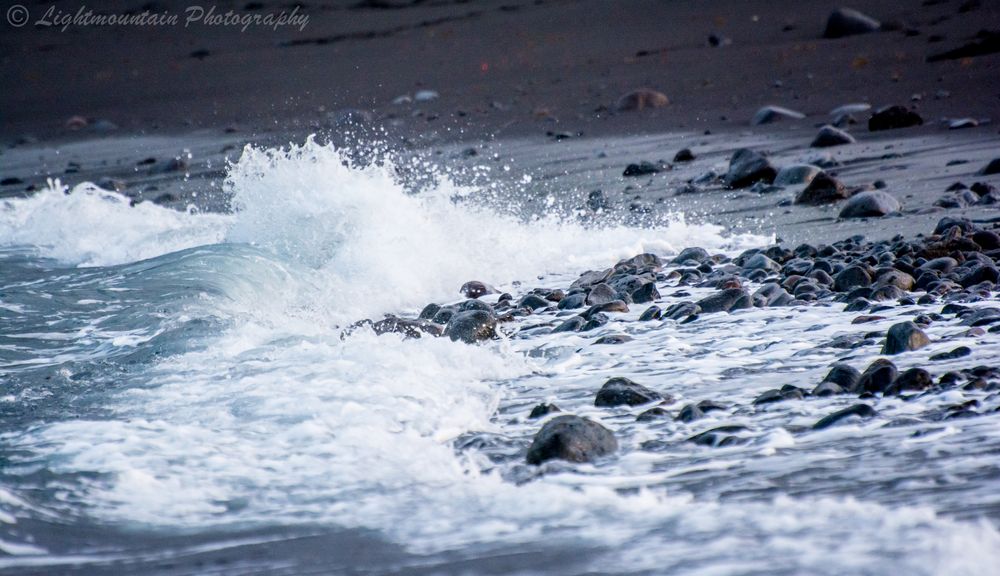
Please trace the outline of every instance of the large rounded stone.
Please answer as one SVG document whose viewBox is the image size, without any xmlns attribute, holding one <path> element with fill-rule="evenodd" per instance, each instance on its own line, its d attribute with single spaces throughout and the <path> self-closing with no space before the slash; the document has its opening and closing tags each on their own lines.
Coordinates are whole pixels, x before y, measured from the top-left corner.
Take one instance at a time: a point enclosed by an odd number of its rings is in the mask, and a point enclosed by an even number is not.
<svg viewBox="0 0 1000 576">
<path fill-rule="evenodd" d="M 868 122 L 868 127 L 871 132 L 884 130 L 904 128 L 923 124 L 923 119 L 919 114 L 902 106 L 895 105 L 880 109 L 871 116 Z"/>
<path fill-rule="evenodd" d="M 662 399 L 660 394 L 627 378 L 617 377 L 608 380 L 596 395 L 594 405 L 601 407 L 611 407 L 623 405 L 633 406 L 647 403 Z"/>
<path fill-rule="evenodd" d="M 495 330 L 497 322 L 493 315 L 483 310 L 468 310 L 453 314 L 447 323 L 444 333 L 453 341 L 462 341 L 468 343 L 474 343 L 485 340 L 492 339 L 496 334 Z"/>
<path fill-rule="evenodd" d="M 862 192 L 851 197 L 841 210 L 839 217 L 844 218 L 881 217 L 901 210 L 901 205 L 895 198 L 888 193 L 876 190 Z"/>
<path fill-rule="evenodd" d="M 833 11 L 828 18 L 823 35 L 824 38 L 833 39 L 874 32 L 881 28 L 881 23 L 873 18 L 851 8 L 840 8 Z"/>
<path fill-rule="evenodd" d="M 649 108 L 659 108 L 669 105 L 669 99 L 665 94 L 651 89 L 644 88 L 630 92 L 620 97 L 616 103 L 616 110 L 621 111 L 632 111 L 641 110 Z"/>
<path fill-rule="evenodd" d="M 784 118 L 797 119 L 801 119 L 806 118 L 804 114 L 800 112 L 779 106 L 773 106 L 769 105 L 761 108 L 756 112 L 751 120 L 751 125 L 755 126 L 772 123 Z"/>
<path fill-rule="evenodd" d="M 552 459 L 559 459 L 579 463 L 588 462 L 616 451 L 619 445 L 613 433 L 603 426 L 591 420 L 572 415 L 557 416 L 546 423 L 536 435 L 527 452 L 527 463 L 537 465 Z"/>
<path fill-rule="evenodd" d="M 773 183 L 779 186 L 787 186 L 803 184 L 808 184 L 817 175 L 822 172 L 819 167 L 809 164 L 796 164 L 783 167 L 778 172 Z"/>
<path fill-rule="evenodd" d="M 820 129 L 810 146 L 814 148 L 820 148 L 831 147 L 848 144 L 855 143 L 855 139 L 851 135 L 844 131 L 829 125 L 825 125 Z"/>
<path fill-rule="evenodd" d="M 846 268 L 835 275 L 834 280 L 833 289 L 838 292 L 848 292 L 856 288 L 870 286 L 872 281 L 870 276 L 864 267 L 855 265 Z"/>
<path fill-rule="evenodd" d="M 763 154 L 744 148 L 736 151 L 731 158 L 729 169 L 725 177 L 726 184 L 732 188 L 746 188 L 758 182 L 772 183 L 777 173 L 777 171 Z"/>
<path fill-rule="evenodd" d="M 826 173 L 822 172 L 814 177 L 809 184 L 795 197 L 794 204 L 815 205 L 821 205 L 836 202 L 844 199 L 848 197 L 848 193 L 846 188 L 840 181 Z"/>
<path fill-rule="evenodd" d="M 884 354 L 889 354 L 893 355 L 908 351 L 916 350 L 930 344 L 930 340 L 926 334 L 912 322 L 906 321 L 894 325 L 888 330 L 886 340 L 882 352 Z"/>
</svg>

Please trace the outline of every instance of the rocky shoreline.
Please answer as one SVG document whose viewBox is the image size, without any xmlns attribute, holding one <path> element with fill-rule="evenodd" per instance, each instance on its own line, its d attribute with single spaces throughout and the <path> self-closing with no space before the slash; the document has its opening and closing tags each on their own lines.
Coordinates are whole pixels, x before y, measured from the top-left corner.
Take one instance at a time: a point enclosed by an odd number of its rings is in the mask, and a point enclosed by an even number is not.
<svg viewBox="0 0 1000 576">
<path fill-rule="evenodd" d="M 917 360 L 910 354 L 905 366 L 898 366 L 889 358 L 925 348 L 931 341 L 923 329 L 936 322 L 959 325 L 962 337 L 991 338 L 1000 331 L 1000 308 L 972 304 L 992 301 L 1000 279 L 1000 224 L 984 228 L 966 219 L 946 217 L 929 234 L 870 243 L 857 236 L 827 245 L 802 244 L 791 249 L 778 245 L 747 250 L 732 258 L 691 246 L 668 260 L 653 254 L 639 254 L 604 270 L 586 272 L 566 288 L 533 288 L 517 298 L 476 280 L 461 286 L 466 300 L 446 305 L 428 304 L 415 319 L 395 316 L 354 324 L 342 337 L 363 326 L 379 334 L 398 333 L 408 338 L 441 337 L 472 344 L 503 338 L 526 339 L 564 332 L 592 334 L 591 345 L 617 345 L 633 339 L 623 330 L 603 331 L 611 319 L 641 304 L 645 308 L 634 322 L 661 322 L 659 329 L 670 330 L 673 325 L 697 323 L 708 315 L 763 308 L 840 307 L 853 315 L 857 331 L 828 343 L 834 365 L 820 382 L 784 386 L 761 393 L 745 409 L 751 410 L 778 402 L 806 401 L 815 397 L 855 397 L 859 402 L 821 417 L 810 428 L 818 431 L 845 421 L 876 418 L 879 398 L 897 397 L 905 400 L 954 392 L 976 394 L 935 410 L 933 418 L 942 421 L 1000 411 L 1000 368 L 978 365 L 934 374 L 934 363 L 962 358 L 973 352 L 965 345 Z M 611 455 L 619 448 L 613 431 L 589 418 L 564 413 L 555 404 L 543 403 L 532 408 L 527 420 L 543 420 L 523 458 L 535 466 L 553 459 L 587 463 Z M 641 407 L 635 422 L 655 423 L 661 419 L 692 423 L 712 411 L 734 408 L 727 402 L 702 401 L 677 407 L 674 399 L 623 375 L 607 380 L 593 398 L 594 407 Z M 739 434 L 746 426 L 724 425 L 695 434 L 686 440 L 702 446 L 719 447 L 747 442 Z M 867 346 L 880 346 L 882 356 L 865 367 L 835 360 L 837 353 Z M 683 298 L 686 287 L 710 288 L 716 291 L 700 300 L 682 300 L 662 309 L 660 292 Z M 863 325 L 887 318 L 879 313 L 902 308 L 909 310 L 887 330 L 867 331 Z"/>
</svg>

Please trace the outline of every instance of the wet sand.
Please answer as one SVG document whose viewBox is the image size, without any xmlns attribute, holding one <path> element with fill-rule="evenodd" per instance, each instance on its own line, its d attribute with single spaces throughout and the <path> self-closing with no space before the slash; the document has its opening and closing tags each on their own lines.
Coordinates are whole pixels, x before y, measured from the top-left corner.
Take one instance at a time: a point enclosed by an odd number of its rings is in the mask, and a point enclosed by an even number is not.
<svg viewBox="0 0 1000 576">
<path fill-rule="evenodd" d="M 518 195 L 529 208 L 534 200 L 554 193 L 567 208 L 594 189 L 602 189 L 621 213 L 672 210 L 738 230 L 767 231 L 788 242 L 832 239 L 860 232 L 876 236 L 923 229 L 941 215 L 928 209 L 952 181 L 970 182 L 999 147 L 998 127 L 989 120 L 1000 117 L 1000 53 L 928 63 L 925 58 L 970 42 L 979 30 L 1000 29 L 1000 7 L 988 1 L 970 9 L 961 2 L 874 2 L 863 8 L 891 30 L 831 40 L 822 38 L 823 24 L 833 5 L 827 2 L 510 2 L 357 3 L 333 2 L 302 7 L 309 20 L 302 30 L 196 26 L 186 28 L 7 27 L 0 43 L 2 77 L 13 79 L 2 93 L 2 196 L 29 194 L 54 177 L 69 185 L 88 180 L 122 188 L 135 199 L 216 210 L 227 208 L 220 191 L 226 160 L 236 160 L 244 143 L 270 146 L 302 141 L 310 132 L 336 142 L 357 120 L 399 154 L 424 156 L 453 171 L 479 165 L 510 166 L 492 175 L 516 183 L 529 173 L 534 184 L 519 187 Z M 923 115 L 925 126 L 870 134 L 863 113 L 848 129 L 860 143 L 827 150 L 844 165 L 830 170 L 849 185 L 866 185 L 879 178 L 904 205 L 905 218 L 884 226 L 836 222 L 836 209 L 777 205 L 791 195 L 766 195 L 711 189 L 699 195 L 674 195 L 683 182 L 711 168 L 722 172 L 732 151 L 741 146 L 772 152 L 777 164 L 814 156 L 808 144 L 833 107 L 852 102 L 907 105 Z M 669 160 L 683 147 L 694 149 L 697 160 L 652 177 L 622 178 L 625 164 L 642 160 Z M 620 95 L 643 86 L 665 92 L 671 104 L 655 109 L 618 113 L 612 106 Z M 807 117 L 750 127 L 753 111 L 767 104 L 789 106 Z M 275 13 L 292 8 L 264 1 L 252 9 L 220 3 L 240 13 Z M 985 121 L 975 129 L 947 130 L 943 119 L 965 117 Z M 434 90 L 440 97 L 424 102 L 392 103 L 419 90 Z M 138 9 L 133 2 L 102 4 L 106 14 Z M 154 4 L 158 11 L 183 14 L 185 4 Z M 66 122 L 75 115 L 88 119 L 88 126 L 70 130 Z M 78 6 L 71 1 L 52 5 L 67 13 Z M 184 160 L 178 171 L 165 168 L 173 157 Z M 34 23 L 46 6 L 31 7 Z M 469 158 L 461 153 L 471 147 L 482 153 Z M 75 57 L 81 49 L 96 58 Z M 710 45 L 713 33 L 724 45 Z M 551 134 L 574 137 L 557 142 Z"/>
</svg>

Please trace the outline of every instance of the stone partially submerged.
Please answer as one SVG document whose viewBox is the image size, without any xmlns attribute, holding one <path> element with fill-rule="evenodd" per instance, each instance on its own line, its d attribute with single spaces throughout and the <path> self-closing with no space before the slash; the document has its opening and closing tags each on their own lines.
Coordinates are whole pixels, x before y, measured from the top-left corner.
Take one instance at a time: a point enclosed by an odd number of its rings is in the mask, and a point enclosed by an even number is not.
<svg viewBox="0 0 1000 576">
<path fill-rule="evenodd" d="M 527 452 L 526 460 L 530 464 L 537 465 L 549 460 L 558 459 L 579 463 L 590 462 L 598 458 L 615 452 L 618 448 L 617 440 L 612 432 L 597 422 L 574 415 L 566 415 L 556 417 L 548 421 L 535 436 Z"/>
</svg>

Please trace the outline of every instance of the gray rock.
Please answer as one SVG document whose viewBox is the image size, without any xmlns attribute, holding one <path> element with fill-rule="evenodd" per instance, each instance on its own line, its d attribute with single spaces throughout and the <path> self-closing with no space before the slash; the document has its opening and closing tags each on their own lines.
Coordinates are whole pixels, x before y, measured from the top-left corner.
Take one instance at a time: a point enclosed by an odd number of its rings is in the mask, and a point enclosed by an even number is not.
<svg viewBox="0 0 1000 576">
<path fill-rule="evenodd" d="M 596 396 L 594 405 L 600 407 L 611 407 L 623 405 L 633 406 L 661 400 L 662 396 L 658 393 L 648 388 L 634 382 L 627 378 L 617 377 L 607 380 Z"/>
<path fill-rule="evenodd" d="M 631 298 L 634 303 L 638 304 L 651 302 L 660 299 L 661 296 L 654 282 L 647 282 L 631 293 Z"/>
<path fill-rule="evenodd" d="M 732 188 L 745 188 L 762 181 L 768 183 L 773 182 L 777 171 L 763 155 L 750 149 L 743 148 L 736 151 L 731 158 L 729 169 L 725 177 L 726 184 Z"/>
<path fill-rule="evenodd" d="M 747 260 L 743 267 L 746 270 L 764 270 L 767 272 L 780 272 L 781 266 L 762 253 L 758 253 Z"/>
<path fill-rule="evenodd" d="M 616 345 L 626 343 L 634 340 L 632 337 L 626 334 L 609 334 L 599 338 L 593 343 L 596 345 Z"/>
<path fill-rule="evenodd" d="M 869 131 L 877 131 L 903 128 L 921 125 L 923 124 L 923 119 L 919 114 L 902 106 L 896 105 L 882 108 L 877 111 L 869 118 L 868 125 Z"/>
<path fill-rule="evenodd" d="M 823 382 L 828 383 L 832 383 L 846 391 L 855 390 L 861 378 L 861 373 L 856 369 L 845 363 L 837 363 L 831 369 L 825 377 Z"/>
<path fill-rule="evenodd" d="M 751 120 L 751 125 L 755 126 L 772 123 L 783 118 L 800 119 L 806 118 L 804 114 L 790 109 L 778 106 L 773 106 L 769 105 L 761 108 L 756 112 Z"/>
<path fill-rule="evenodd" d="M 530 464 L 537 465 L 552 459 L 560 459 L 576 463 L 590 462 L 599 457 L 614 453 L 618 448 L 617 440 L 611 431 L 594 421 L 573 415 L 563 415 L 551 419 L 539 430 L 527 452 L 526 460 Z"/>
<path fill-rule="evenodd" d="M 467 298 L 475 299 L 484 295 L 495 294 L 499 291 L 489 285 L 479 281 L 469 281 L 462 285 L 459 292 Z"/>
<path fill-rule="evenodd" d="M 855 393 L 878 393 L 882 392 L 896 379 L 898 372 L 896 366 L 889 360 L 880 358 L 871 363 L 861 375 L 855 387 L 849 391 Z"/>
<path fill-rule="evenodd" d="M 662 309 L 656 305 L 652 305 L 643 312 L 638 319 L 640 321 L 648 321 L 657 320 L 662 317 Z"/>
<path fill-rule="evenodd" d="M 620 112 L 625 111 L 635 111 L 650 108 L 659 108 L 669 105 L 669 98 L 663 93 L 650 89 L 643 88 L 625 94 L 618 99 L 615 106 L 616 110 Z"/>
<path fill-rule="evenodd" d="M 851 115 L 866 112 L 871 109 L 871 105 L 867 103 L 852 103 L 837 107 L 829 112 L 829 115 L 834 118 L 845 115 Z"/>
<path fill-rule="evenodd" d="M 481 310 L 469 310 L 455 313 L 448 321 L 444 333 L 453 341 L 462 341 L 470 344 L 485 340 L 491 339 L 496 336 L 496 320 L 491 313 Z"/>
<path fill-rule="evenodd" d="M 839 217 L 846 218 L 879 217 L 892 213 L 900 211 L 902 207 L 896 198 L 883 191 L 876 190 L 862 192 L 851 197 L 841 210 Z"/>
<path fill-rule="evenodd" d="M 586 306 L 586 301 L 587 295 L 581 292 L 568 295 L 559 302 L 557 306 L 560 309 L 577 309 Z"/>
<path fill-rule="evenodd" d="M 871 277 L 864 267 L 854 265 L 846 268 L 834 276 L 834 282 L 833 289 L 838 292 L 848 292 L 859 287 L 867 287 L 871 285 Z"/>
<path fill-rule="evenodd" d="M 673 159 L 674 162 L 680 163 L 693 161 L 696 158 L 692 151 L 688 148 L 683 148 L 676 153 Z"/>
<path fill-rule="evenodd" d="M 988 163 L 979 173 L 981 175 L 987 175 L 1000 174 L 1000 158 L 995 158 Z"/>
<path fill-rule="evenodd" d="M 773 183 L 779 186 L 786 186 L 804 184 L 810 183 L 816 175 L 822 171 L 819 167 L 809 164 L 796 164 L 782 167 L 778 172 Z"/>
<path fill-rule="evenodd" d="M 536 294 L 527 294 L 519 301 L 517 307 L 520 308 L 526 308 L 533 311 L 542 308 L 547 308 L 550 303 L 544 298 Z"/>
<path fill-rule="evenodd" d="M 876 279 L 875 286 L 877 288 L 885 286 L 894 286 L 903 291 L 908 291 L 913 288 L 915 281 L 911 275 L 896 269 L 889 269 L 878 275 Z"/>
<path fill-rule="evenodd" d="M 881 28 L 880 22 L 856 10 L 849 8 L 840 8 L 833 11 L 828 18 L 823 35 L 824 38 L 833 39 L 874 32 Z"/>
<path fill-rule="evenodd" d="M 573 316 L 553 329 L 551 333 L 572 332 L 580 331 L 583 328 L 587 321 L 587 320 L 580 316 Z"/>
<path fill-rule="evenodd" d="M 903 392 L 923 391 L 929 388 L 933 385 L 933 381 L 930 375 L 926 370 L 919 368 L 910 368 L 899 375 L 884 391 L 884 395 L 898 395 Z"/>
<path fill-rule="evenodd" d="M 886 354 L 893 355 L 908 351 L 919 349 L 930 344 L 930 340 L 925 333 L 912 322 L 906 321 L 894 325 L 888 330 L 885 344 L 882 350 L 882 354 Z"/>
<path fill-rule="evenodd" d="M 748 307 L 751 301 L 748 293 L 743 288 L 730 288 L 718 292 L 700 300 L 695 304 L 700 308 L 702 313 L 712 313 L 733 310 Z M 746 305 L 740 306 L 741 300 L 745 301 Z"/>
<path fill-rule="evenodd" d="M 561 410 L 556 404 L 542 403 L 535 406 L 530 413 L 528 417 L 530 419 L 536 419 L 552 413 L 561 412 Z"/>
<path fill-rule="evenodd" d="M 618 300 L 618 294 L 612 287 L 605 283 L 600 283 L 593 287 L 586 298 L 586 305 L 599 305 Z"/>
<path fill-rule="evenodd" d="M 706 261 L 710 257 L 709 253 L 704 249 L 699 247 L 689 247 L 681 251 L 675 258 L 671 260 L 671 264 L 682 264 L 690 259 L 699 263 Z"/>
<path fill-rule="evenodd" d="M 820 430 L 832 426 L 849 417 L 856 417 L 862 419 L 869 419 L 877 416 L 877 410 L 866 404 L 857 404 L 833 413 L 823 418 L 813 425 L 813 430 Z"/>
<path fill-rule="evenodd" d="M 808 186 L 801 191 L 795 198 L 794 203 L 802 205 L 821 205 L 836 202 L 844 199 L 848 197 L 848 192 L 846 188 L 840 181 L 824 172 L 821 172 L 812 179 Z"/>
<path fill-rule="evenodd" d="M 810 146 L 814 148 L 821 148 L 832 147 L 847 144 L 855 143 L 855 139 L 851 135 L 844 131 L 829 125 L 825 125 L 820 129 Z"/>
</svg>

